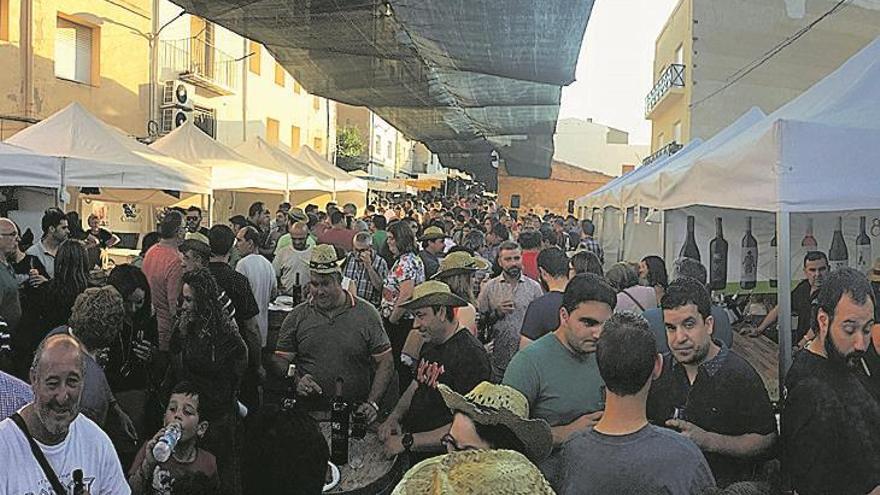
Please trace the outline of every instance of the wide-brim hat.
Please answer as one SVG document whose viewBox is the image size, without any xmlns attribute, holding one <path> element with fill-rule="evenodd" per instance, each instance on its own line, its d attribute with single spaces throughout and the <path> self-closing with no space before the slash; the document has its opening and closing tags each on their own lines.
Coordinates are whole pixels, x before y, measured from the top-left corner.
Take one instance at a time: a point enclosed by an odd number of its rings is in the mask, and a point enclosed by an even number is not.
<svg viewBox="0 0 880 495">
<path fill-rule="evenodd" d="M 876 258 L 873 264 L 871 269 L 868 273 L 868 277 L 869 281 L 874 282 L 880 282 L 880 258 Z"/>
<path fill-rule="evenodd" d="M 444 239 L 448 237 L 442 229 L 436 226 L 432 226 L 424 230 L 421 237 L 419 237 L 418 241 L 427 241 L 440 239 Z"/>
<path fill-rule="evenodd" d="M 444 306 L 461 307 L 469 305 L 466 301 L 453 293 L 447 284 L 438 281 L 430 280 L 416 286 L 410 299 L 400 306 L 406 309 L 411 310 L 432 306 Z"/>
<path fill-rule="evenodd" d="M 288 212 L 288 216 L 296 222 L 308 222 L 308 217 L 302 209 L 297 207 L 298 208 L 293 208 Z"/>
<path fill-rule="evenodd" d="M 480 495 L 484 494 L 525 495 L 553 495 L 554 492 L 538 468 L 519 452 L 509 450 L 494 449 L 490 450 L 471 450 L 454 452 L 428 459 L 417 464 L 407 472 L 391 495 L 458 494 Z"/>
<path fill-rule="evenodd" d="M 342 273 L 339 264 L 339 259 L 335 247 L 328 244 L 321 244 L 312 248 L 309 263 L 309 271 L 319 274 L 323 274 Z"/>
<path fill-rule="evenodd" d="M 526 450 L 525 455 L 534 462 L 539 462 L 548 456 L 552 449 L 552 435 L 550 425 L 544 419 L 529 419 L 529 406 L 526 397 L 514 388 L 483 381 L 467 394 L 463 396 L 442 383 L 437 387 L 450 411 L 463 413 L 476 423 L 487 425 L 502 425 L 508 428 L 523 444 Z"/>
<path fill-rule="evenodd" d="M 479 270 L 487 270 L 490 266 L 486 260 L 471 255 L 465 251 L 458 251 L 447 254 L 441 261 L 437 273 L 431 277 L 434 279 L 440 279 L 466 273 L 475 272 Z"/>
</svg>

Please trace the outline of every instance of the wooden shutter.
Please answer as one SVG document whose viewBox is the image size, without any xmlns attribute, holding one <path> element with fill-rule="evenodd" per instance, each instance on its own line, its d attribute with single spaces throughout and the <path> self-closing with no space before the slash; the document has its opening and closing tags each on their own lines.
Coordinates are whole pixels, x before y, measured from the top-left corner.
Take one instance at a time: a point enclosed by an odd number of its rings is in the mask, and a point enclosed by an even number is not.
<svg viewBox="0 0 880 495">
<path fill-rule="evenodd" d="M 92 47 L 92 29 L 75 23 L 59 17 L 56 24 L 55 53 L 55 73 L 57 77 L 88 84 L 91 82 Z"/>
</svg>

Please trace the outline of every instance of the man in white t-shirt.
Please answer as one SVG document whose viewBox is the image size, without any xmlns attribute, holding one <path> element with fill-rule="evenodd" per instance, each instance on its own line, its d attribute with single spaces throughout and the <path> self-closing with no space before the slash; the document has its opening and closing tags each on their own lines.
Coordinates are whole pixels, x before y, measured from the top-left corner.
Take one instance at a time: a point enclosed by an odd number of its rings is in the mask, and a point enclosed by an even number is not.
<svg viewBox="0 0 880 495">
<path fill-rule="evenodd" d="M 271 263 L 259 253 L 259 244 L 260 234 L 253 226 L 248 226 L 239 230 L 236 236 L 236 246 L 242 257 L 236 265 L 236 271 L 248 278 L 259 312 L 257 319 L 261 335 L 261 343 L 264 348 L 267 342 L 268 324 L 268 307 L 277 289 L 277 280 Z"/>
<path fill-rule="evenodd" d="M 73 494 L 74 470 L 82 470 L 84 487 L 91 495 L 116 494 L 130 495 L 130 490 L 110 439 L 93 421 L 78 413 L 83 384 L 84 350 L 75 338 L 66 333 L 45 338 L 38 349 L 30 374 L 35 400 L 22 408 L 19 414 L 63 487 Z M 11 417 L 0 422 L 0 457 L 5 468 L 0 469 L 0 494 L 54 493 L 51 483 L 33 454 L 27 437 Z"/>
</svg>

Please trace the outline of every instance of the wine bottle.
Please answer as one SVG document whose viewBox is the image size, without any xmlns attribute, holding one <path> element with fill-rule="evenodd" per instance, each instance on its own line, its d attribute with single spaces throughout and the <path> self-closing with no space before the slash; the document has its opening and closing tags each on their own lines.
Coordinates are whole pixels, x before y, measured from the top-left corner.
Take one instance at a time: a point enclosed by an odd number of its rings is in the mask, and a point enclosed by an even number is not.
<svg viewBox="0 0 880 495">
<path fill-rule="evenodd" d="M 769 269 L 769 283 L 770 287 L 778 287 L 778 279 L 777 275 L 778 265 L 778 259 L 777 238 L 775 234 L 771 240 L 770 245 L 773 252 L 773 256 L 770 268 Z"/>
<path fill-rule="evenodd" d="M 709 290 L 724 290 L 727 284 L 727 274 L 728 244 L 723 235 L 723 230 L 722 219 L 716 216 L 716 236 L 710 243 L 709 249 L 710 255 L 710 263 L 709 286 Z"/>
<path fill-rule="evenodd" d="M 757 265 L 758 253 L 757 242 L 755 238 L 752 234 L 752 217 L 747 217 L 747 230 L 742 240 L 741 263 L 741 277 L 740 284 L 743 289 L 755 289 L 757 280 Z"/>
<path fill-rule="evenodd" d="M 867 275 L 871 268 L 873 259 L 871 243 L 870 239 L 866 233 L 866 216 L 860 216 L 860 232 L 856 239 L 856 268 L 861 272 Z"/>
<path fill-rule="evenodd" d="M 818 249 L 818 244 L 813 234 L 813 219 L 808 217 L 807 222 L 807 226 L 805 235 L 802 240 L 801 244 L 803 248 L 807 251 L 814 251 Z"/>
<path fill-rule="evenodd" d="M 338 466 L 340 466 L 348 463 L 349 432 L 349 413 L 348 406 L 343 399 L 343 379 L 339 376 L 336 380 L 336 392 L 331 407 L 331 461 Z"/>
<path fill-rule="evenodd" d="M 697 261 L 701 261 L 700 254 L 695 238 L 695 216 L 687 215 L 687 234 L 685 243 L 682 247 L 680 254 L 680 257 L 684 257 L 693 259 Z"/>
<path fill-rule="evenodd" d="M 287 387 L 286 395 L 282 400 L 282 408 L 286 410 L 293 410 L 296 406 L 296 385 L 297 377 L 295 364 L 289 364 L 286 377 Z"/>
<path fill-rule="evenodd" d="M 848 266 L 848 252 L 842 230 L 843 217 L 838 217 L 838 224 L 836 229 L 833 234 L 831 246 L 828 255 L 830 271 L 835 271 Z"/>
<path fill-rule="evenodd" d="M 86 490 L 84 484 L 84 477 L 82 469 L 75 469 L 72 474 L 73 479 L 74 483 L 73 491 L 73 495 L 86 495 Z"/>
</svg>

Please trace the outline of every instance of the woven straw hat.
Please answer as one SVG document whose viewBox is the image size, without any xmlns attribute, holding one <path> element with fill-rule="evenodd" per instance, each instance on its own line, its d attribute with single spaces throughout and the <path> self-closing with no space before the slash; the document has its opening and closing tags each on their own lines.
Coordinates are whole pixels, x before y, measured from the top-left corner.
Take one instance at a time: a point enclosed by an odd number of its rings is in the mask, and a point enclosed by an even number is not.
<svg viewBox="0 0 880 495">
<path fill-rule="evenodd" d="M 309 270 L 319 274 L 342 273 L 339 267 L 339 261 L 336 250 L 332 245 L 322 244 L 312 248 L 309 264 Z"/>
<path fill-rule="evenodd" d="M 425 229 L 422 236 L 417 240 L 422 241 L 441 239 L 448 237 L 441 228 L 434 226 Z"/>
<path fill-rule="evenodd" d="M 457 494 L 480 495 L 551 495 L 555 493 L 539 470 L 522 454 L 509 450 L 472 450 L 455 452 L 431 458 L 421 462 L 408 471 L 391 495 L 450 495 Z"/>
<path fill-rule="evenodd" d="M 471 255 L 464 251 L 458 251 L 448 254 L 441 260 L 438 271 L 432 278 L 436 279 L 440 279 L 457 275 L 462 273 L 473 272 L 480 270 L 487 270 L 489 267 L 489 263 L 482 259 Z"/>
<path fill-rule="evenodd" d="M 475 422 L 485 425 L 502 425 L 508 428 L 525 446 L 527 457 L 537 463 L 548 456 L 552 449 L 552 436 L 549 424 L 544 419 L 529 419 L 529 406 L 526 397 L 514 388 L 483 381 L 464 397 L 445 385 L 441 384 L 437 386 L 448 408 L 453 411 L 465 414 Z"/>
<path fill-rule="evenodd" d="M 467 306 L 468 304 L 465 300 L 452 293 L 448 285 L 442 282 L 431 280 L 416 286 L 410 299 L 401 305 L 401 307 L 411 310 L 432 306 L 447 306 L 458 307 Z"/>
</svg>

